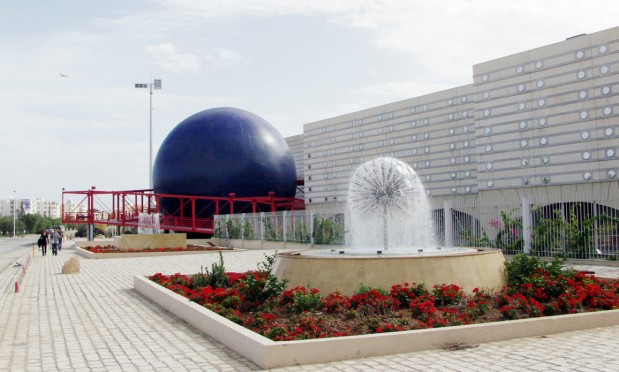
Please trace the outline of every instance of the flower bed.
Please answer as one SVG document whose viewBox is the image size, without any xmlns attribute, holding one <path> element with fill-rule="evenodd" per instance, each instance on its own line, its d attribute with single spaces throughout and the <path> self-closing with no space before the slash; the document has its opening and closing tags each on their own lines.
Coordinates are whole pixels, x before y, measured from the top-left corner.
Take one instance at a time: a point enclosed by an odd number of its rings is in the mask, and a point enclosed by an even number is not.
<svg viewBox="0 0 619 372">
<path fill-rule="evenodd" d="M 188 252 L 211 251 L 231 250 L 231 248 L 223 247 L 216 247 L 192 245 L 188 245 L 185 247 L 165 248 L 161 248 L 125 249 L 119 249 L 112 245 L 106 245 L 104 246 L 98 245 L 96 246 L 88 246 L 81 248 L 92 253 L 143 253 L 166 252 Z"/>
<path fill-rule="evenodd" d="M 226 272 L 220 254 L 220 262 L 212 265 L 212 270 L 191 275 L 176 274 L 172 275 L 155 274 L 149 279 L 230 320 L 274 341 L 282 341 L 381 333 L 528 318 L 614 309 L 619 308 L 619 285 L 616 281 L 608 282 L 587 274 L 564 269 L 560 260 L 548 263 L 533 257 L 517 256 L 507 265 L 508 285 L 496 294 L 480 289 L 465 294 L 456 284 L 444 284 L 428 289 L 421 283 L 406 283 L 393 285 L 390 290 L 362 287 L 352 297 L 334 293 L 323 295 L 317 289 L 298 287 L 285 290 L 286 284 L 269 274 L 274 257 L 268 258 L 266 264 L 260 264 L 258 270 L 241 273 Z"/>
</svg>

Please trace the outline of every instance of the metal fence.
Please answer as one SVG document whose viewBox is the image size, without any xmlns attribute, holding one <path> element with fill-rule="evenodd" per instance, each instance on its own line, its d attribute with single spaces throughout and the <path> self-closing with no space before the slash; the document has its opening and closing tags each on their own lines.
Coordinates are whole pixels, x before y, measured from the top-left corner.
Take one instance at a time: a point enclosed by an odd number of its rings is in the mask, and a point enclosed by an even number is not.
<svg viewBox="0 0 619 372">
<path fill-rule="evenodd" d="M 435 225 L 439 242 L 446 244 L 445 226 L 450 226 L 445 219 L 446 213 L 451 213 L 451 230 L 452 246 L 479 246 L 500 248 L 506 254 L 526 253 L 544 257 L 562 256 L 568 258 L 594 259 L 598 258 L 619 260 L 619 212 L 615 201 L 578 201 L 560 202 L 549 200 L 536 203 L 528 202 L 526 198 L 522 200 L 489 200 L 464 203 L 451 202 L 449 212 L 444 209 L 434 209 Z"/>
<path fill-rule="evenodd" d="M 537 203 L 528 202 L 526 198 L 519 200 L 452 200 L 445 202 L 443 206 L 435 205 L 433 210 L 434 226 L 438 242 L 443 245 L 489 247 L 500 248 L 506 254 L 528 253 L 543 257 L 563 256 L 567 258 L 600 259 L 619 259 L 619 211 L 615 202 L 597 201 L 559 202 L 548 200 Z M 345 213 L 329 214 L 320 214 L 309 211 L 284 211 L 275 213 L 227 215 L 215 216 L 215 236 L 224 239 L 263 240 L 317 244 L 338 245 L 348 244 L 351 238 L 346 225 Z"/>
<path fill-rule="evenodd" d="M 344 214 L 318 214 L 308 211 L 282 211 L 273 213 L 269 212 L 255 214 L 215 215 L 215 238 L 227 239 L 266 240 L 271 241 L 294 242 L 312 244 L 339 245 L 345 244 L 345 223 Z"/>
</svg>

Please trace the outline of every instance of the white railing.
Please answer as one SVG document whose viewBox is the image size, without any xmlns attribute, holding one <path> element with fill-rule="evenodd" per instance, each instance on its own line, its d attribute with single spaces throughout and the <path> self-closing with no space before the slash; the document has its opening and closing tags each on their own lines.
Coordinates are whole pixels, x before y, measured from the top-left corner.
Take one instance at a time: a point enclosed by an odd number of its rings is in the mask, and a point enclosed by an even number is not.
<svg viewBox="0 0 619 372">
<path fill-rule="evenodd" d="M 434 226 L 439 244 L 451 246 L 482 246 L 501 248 L 505 254 L 527 253 L 544 257 L 563 256 L 567 258 L 602 259 L 619 259 L 619 208 L 616 201 L 593 201 L 564 202 L 549 200 L 533 202 L 530 198 L 524 196 L 517 200 L 474 200 L 449 200 L 435 203 L 433 211 Z M 272 213 L 225 215 L 215 216 L 215 236 L 224 239 L 260 240 L 335 245 L 347 245 L 351 240 L 345 214 L 320 214 L 309 211 L 283 211 Z"/>
</svg>

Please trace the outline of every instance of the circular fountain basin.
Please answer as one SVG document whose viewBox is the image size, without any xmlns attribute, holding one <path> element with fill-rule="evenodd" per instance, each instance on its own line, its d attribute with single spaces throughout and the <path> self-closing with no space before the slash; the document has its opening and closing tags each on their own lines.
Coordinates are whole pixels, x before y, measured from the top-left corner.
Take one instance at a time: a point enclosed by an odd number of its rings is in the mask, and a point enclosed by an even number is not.
<svg viewBox="0 0 619 372">
<path fill-rule="evenodd" d="M 375 250 L 343 250 L 323 250 L 299 251 L 278 253 L 271 273 L 280 279 L 288 279 L 288 287 L 303 286 L 317 288 L 324 294 L 338 291 L 345 295 L 353 295 L 361 285 L 389 290 L 393 284 L 416 283 L 423 283 L 430 290 L 434 285 L 447 284 L 457 284 L 467 293 L 476 288 L 494 290 L 499 290 L 506 284 L 505 267 L 505 258 L 500 250 L 483 248 L 424 248 L 424 252 L 410 253 L 403 253 L 393 249 L 379 253 Z"/>
</svg>

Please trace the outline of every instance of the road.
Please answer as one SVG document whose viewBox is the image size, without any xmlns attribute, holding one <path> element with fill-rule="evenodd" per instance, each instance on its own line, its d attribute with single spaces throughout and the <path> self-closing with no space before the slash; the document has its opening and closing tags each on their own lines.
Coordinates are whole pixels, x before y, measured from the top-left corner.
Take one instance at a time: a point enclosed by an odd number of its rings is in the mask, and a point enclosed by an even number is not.
<svg viewBox="0 0 619 372">
<path fill-rule="evenodd" d="M 36 248 L 37 235 L 27 235 L 23 237 L 9 238 L 0 238 L 0 272 L 15 264 L 19 259 L 32 252 L 32 246 L 35 245 L 35 250 Z"/>
</svg>

